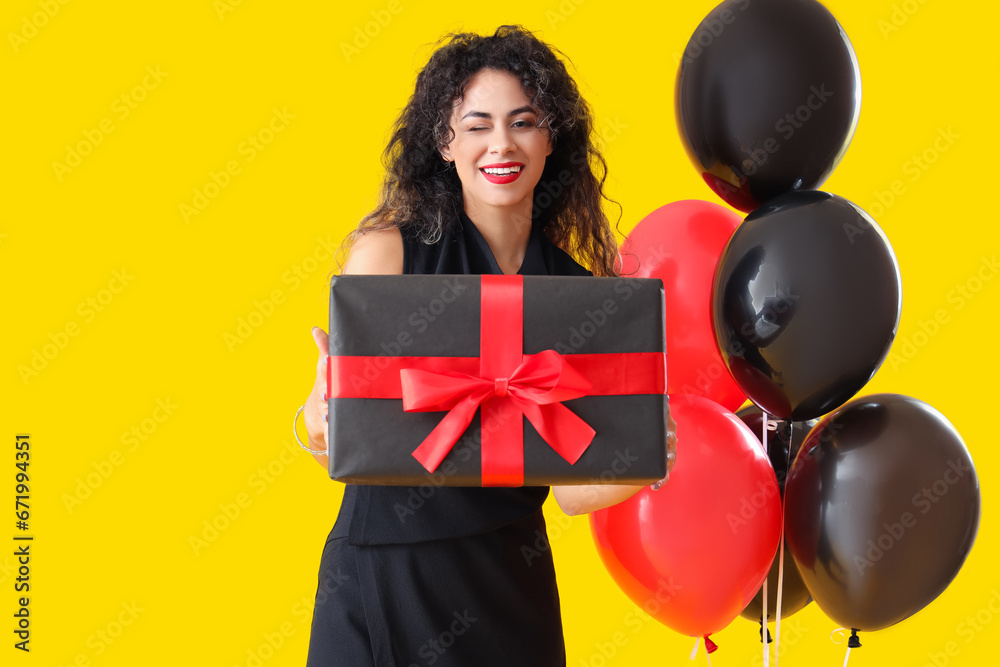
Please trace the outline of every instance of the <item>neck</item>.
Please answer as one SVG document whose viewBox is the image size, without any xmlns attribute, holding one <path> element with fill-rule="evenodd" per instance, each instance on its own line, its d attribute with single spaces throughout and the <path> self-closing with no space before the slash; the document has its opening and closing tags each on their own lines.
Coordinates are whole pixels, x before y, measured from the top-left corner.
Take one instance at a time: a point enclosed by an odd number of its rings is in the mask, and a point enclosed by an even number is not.
<svg viewBox="0 0 1000 667">
<path fill-rule="evenodd" d="M 465 212 L 487 242 L 503 274 L 514 274 L 519 270 L 525 255 L 531 231 L 531 199 L 527 200 L 511 207 L 493 207 L 465 204 Z"/>
</svg>

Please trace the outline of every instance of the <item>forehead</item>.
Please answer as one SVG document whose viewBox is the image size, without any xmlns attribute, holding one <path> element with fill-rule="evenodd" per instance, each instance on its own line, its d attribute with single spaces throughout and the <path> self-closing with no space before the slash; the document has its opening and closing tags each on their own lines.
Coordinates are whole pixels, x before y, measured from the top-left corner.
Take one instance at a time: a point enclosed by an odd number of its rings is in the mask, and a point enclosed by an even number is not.
<svg viewBox="0 0 1000 667">
<path fill-rule="evenodd" d="M 522 88 L 519 80 L 509 72 L 485 69 L 476 73 L 470 80 L 465 88 L 463 96 L 456 101 L 454 107 L 455 113 L 461 115 L 470 110 L 485 111 L 506 111 L 520 107 L 530 105 L 530 100 Z"/>
</svg>

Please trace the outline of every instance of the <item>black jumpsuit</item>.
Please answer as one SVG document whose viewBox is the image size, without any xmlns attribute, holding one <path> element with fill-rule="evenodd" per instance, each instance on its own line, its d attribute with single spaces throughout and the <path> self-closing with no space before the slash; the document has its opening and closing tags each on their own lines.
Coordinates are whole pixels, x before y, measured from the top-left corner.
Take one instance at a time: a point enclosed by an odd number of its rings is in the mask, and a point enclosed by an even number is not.
<svg viewBox="0 0 1000 667">
<path fill-rule="evenodd" d="M 558 667 L 566 663 L 557 586 L 541 508 L 549 487 L 495 488 L 437 487 L 428 484 L 422 487 L 347 485 L 340 511 L 322 553 L 308 655 L 308 667 L 358 667 L 477 666 Z M 486 241 L 464 212 L 459 224 L 434 245 L 426 245 L 403 231 L 404 274 L 500 274 L 500 269 Z M 519 273 L 526 275 L 591 275 L 534 228 Z"/>
</svg>

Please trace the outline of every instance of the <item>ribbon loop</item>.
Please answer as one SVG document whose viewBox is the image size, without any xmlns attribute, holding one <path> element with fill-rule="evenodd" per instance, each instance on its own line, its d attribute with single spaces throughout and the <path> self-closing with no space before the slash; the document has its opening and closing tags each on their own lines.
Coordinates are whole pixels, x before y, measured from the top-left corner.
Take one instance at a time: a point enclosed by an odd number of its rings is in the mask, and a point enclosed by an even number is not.
<svg viewBox="0 0 1000 667">
<path fill-rule="evenodd" d="M 487 379 L 468 374 L 448 372 L 443 373 L 414 369 L 402 369 L 400 375 L 404 411 L 445 411 L 449 412 L 412 454 L 429 472 L 433 472 L 459 439 L 474 417 L 476 408 L 492 397 L 514 404 L 533 425 L 545 441 L 568 462 L 575 463 L 593 440 L 595 431 L 561 402 L 584 396 L 590 391 L 590 383 L 554 350 L 547 350 L 538 354 L 529 356 L 506 378 Z"/>
</svg>

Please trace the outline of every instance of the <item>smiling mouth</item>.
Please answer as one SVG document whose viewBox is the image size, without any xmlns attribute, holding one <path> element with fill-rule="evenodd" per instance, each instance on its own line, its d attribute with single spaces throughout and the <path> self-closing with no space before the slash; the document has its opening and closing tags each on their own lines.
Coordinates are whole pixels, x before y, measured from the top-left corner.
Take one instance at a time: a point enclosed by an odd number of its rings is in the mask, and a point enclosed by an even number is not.
<svg viewBox="0 0 1000 667">
<path fill-rule="evenodd" d="M 525 165 L 516 163 L 507 163 L 509 164 L 493 165 L 478 169 L 490 183 L 497 184 L 505 184 L 513 182 L 518 178 L 523 171 Z"/>
<path fill-rule="evenodd" d="M 514 173 L 518 173 L 523 167 L 523 165 L 514 165 L 507 167 L 486 167 L 481 169 L 484 173 L 488 173 L 496 175 L 504 175 Z"/>
</svg>

